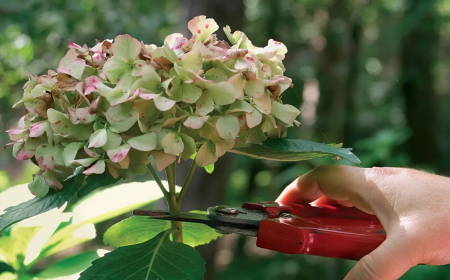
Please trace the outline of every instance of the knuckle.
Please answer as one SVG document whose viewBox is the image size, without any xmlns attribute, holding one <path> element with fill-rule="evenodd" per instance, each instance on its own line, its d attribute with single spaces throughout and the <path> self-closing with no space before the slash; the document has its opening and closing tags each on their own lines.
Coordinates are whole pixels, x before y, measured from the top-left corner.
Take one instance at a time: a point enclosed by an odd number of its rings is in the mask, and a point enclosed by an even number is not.
<svg viewBox="0 0 450 280">
<path fill-rule="evenodd" d="M 341 165 L 336 165 L 326 164 L 322 164 L 324 165 L 319 165 L 315 167 L 312 171 L 318 174 L 321 174 L 335 172 L 342 172 L 348 168 L 349 168 L 349 166 Z"/>
<path fill-rule="evenodd" d="M 375 260 L 369 255 L 367 255 L 364 257 L 356 264 L 355 269 L 355 279 L 360 280 L 381 280 L 380 273 L 380 271 L 376 269 L 376 265 Z"/>
</svg>

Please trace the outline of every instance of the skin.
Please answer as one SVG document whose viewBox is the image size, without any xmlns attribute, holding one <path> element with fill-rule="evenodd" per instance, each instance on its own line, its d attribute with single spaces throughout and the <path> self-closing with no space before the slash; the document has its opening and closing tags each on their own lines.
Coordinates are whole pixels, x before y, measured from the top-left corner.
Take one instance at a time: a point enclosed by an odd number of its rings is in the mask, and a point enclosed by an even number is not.
<svg viewBox="0 0 450 280">
<path fill-rule="evenodd" d="M 323 205 L 339 205 L 349 207 L 354 206 L 363 211 L 377 216 L 387 233 L 387 238 L 378 248 L 358 261 L 345 278 L 345 280 L 387 280 L 400 278 L 407 270 L 418 264 L 443 265 L 450 263 L 450 178 L 448 178 L 416 170 L 401 168 L 361 168 L 338 165 L 322 165 L 301 176 L 287 187 L 278 198 L 278 202 Z"/>
</svg>

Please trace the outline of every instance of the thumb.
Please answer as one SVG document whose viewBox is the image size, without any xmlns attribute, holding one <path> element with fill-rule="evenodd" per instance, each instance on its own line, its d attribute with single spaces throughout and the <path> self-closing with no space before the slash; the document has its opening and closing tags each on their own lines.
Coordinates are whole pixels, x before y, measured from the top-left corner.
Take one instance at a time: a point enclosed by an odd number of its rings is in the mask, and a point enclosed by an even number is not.
<svg viewBox="0 0 450 280">
<path fill-rule="evenodd" d="M 413 254 L 410 254 L 411 245 L 407 246 L 406 242 L 403 240 L 388 238 L 376 249 L 369 254 L 360 259 L 347 275 L 344 280 L 394 280 L 399 278 L 412 267 L 417 264 L 409 257 Z"/>
</svg>

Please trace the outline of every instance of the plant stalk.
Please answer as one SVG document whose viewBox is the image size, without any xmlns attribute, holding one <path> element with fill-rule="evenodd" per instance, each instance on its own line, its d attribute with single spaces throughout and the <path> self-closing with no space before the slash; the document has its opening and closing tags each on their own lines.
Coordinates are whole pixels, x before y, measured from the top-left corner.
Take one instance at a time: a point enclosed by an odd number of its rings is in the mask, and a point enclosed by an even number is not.
<svg viewBox="0 0 450 280">
<path fill-rule="evenodd" d="M 170 199 L 170 195 L 169 194 L 162 183 L 161 180 L 158 175 L 156 171 L 151 164 L 150 162 L 147 166 L 147 168 L 150 172 L 153 178 L 156 182 L 163 194 L 167 201 L 171 200 Z"/>
<path fill-rule="evenodd" d="M 194 159 L 184 183 L 180 192 L 177 199 L 177 203 L 181 206 L 182 201 L 189 186 L 194 174 L 197 167 L 197 163 L 196 163 L 195 159 Z"/>
<path fill-rule="evenodd" d="M 169 200 L 168 198 L 169 211 L 171 215 L 181 215 L 181 208 L 177 201 L 176 193 L 175 188 L 175 163 L 173 163 L 166 168 L 166 173 L 169 186 Z M 173 230 L 172 236 L 174 242 L 182 243 L 183 241 L 182 230 L 182 226 L 181 222 L 171 221 L 171 226 Z"/>
</svg>

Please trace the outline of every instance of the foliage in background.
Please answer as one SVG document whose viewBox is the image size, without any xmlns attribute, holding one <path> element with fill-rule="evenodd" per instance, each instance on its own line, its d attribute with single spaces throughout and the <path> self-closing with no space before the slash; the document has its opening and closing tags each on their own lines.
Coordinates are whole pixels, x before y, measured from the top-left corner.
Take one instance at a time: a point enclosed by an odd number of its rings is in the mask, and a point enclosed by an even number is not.
<svg viewBox="0 0 450 280">
<path fill-rule="evenodd" d="M 50 266 L 43 270 L 34 268 L 38 264 L 44 262 L 46 258 L 52 258 L 54 255 L 78 245 L 88 242 L 96 237 L 96 230 L 94 225 L 126 213 L 136 208 L 145 206 L 163 197 L 155 182 L 130 183 L 122 184 L 89 195 L 78 201 L 69 208 L 66 203 L 62 208 L 52 210 L 25 220 L 5 230 L 0 238 L 0 259 L 4 265 L 1 269 L 0 279 L 52 279 L 62 277 L 66 279 L 78 279 L 80 273 L 90 266 L 92 261 L 102 256 L 108 251 L 102 250 L 82 252 L 57 261 Z M 2 212 L 9 206 L 25 201 L 31 197 L 28 191 L 27 185 L 20 185 L 11 188 L 1 193 L 0 198 Z M 217 238 L 214 231 L 205 226 L 197 229 L 210 234 L 212 238 Z M 197 246 L 197 243 L 187 242 L 192 246 Z M 16 199 L 11 201 L 11 196 Z"/>
</svg>

